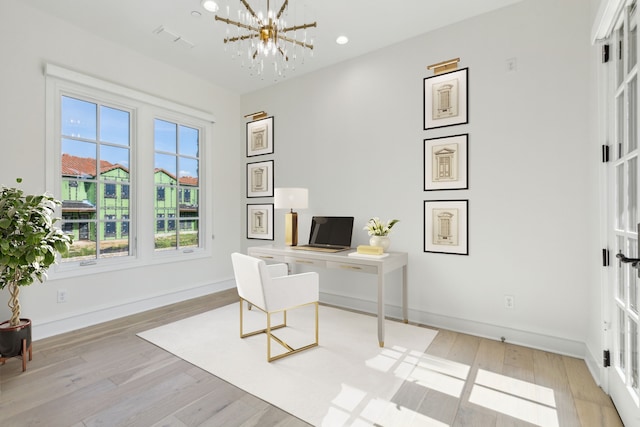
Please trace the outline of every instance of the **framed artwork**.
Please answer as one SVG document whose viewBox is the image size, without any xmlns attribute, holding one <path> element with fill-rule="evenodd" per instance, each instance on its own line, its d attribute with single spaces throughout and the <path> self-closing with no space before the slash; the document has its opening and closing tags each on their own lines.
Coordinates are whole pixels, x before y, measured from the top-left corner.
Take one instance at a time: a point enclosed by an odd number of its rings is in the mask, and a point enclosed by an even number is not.
<svg viewBox="0 0 640 427">
<path fill-rule="evenodd" d="M 273 216 L 274 212 L 274 204 L 247 204 L 247 239 L 274 240 L 274 235 L 273 230 L 274 220 Z"/>
<path fill-rule="evenodd" d="M 274 161 L 269 159 L 269 161 L 257 162 L 247 164 L 247 198 L 264 197 L 273 197 L 274 192 L 273 189 L 273 173 Z"/>
<path fill-rule="evenodd" d="M 424 252 L 443 253 L 448 254 L 465 255 L 469 255 L 468 239 L 468 200 L 438 200 L 436 201 L 424 201 Z"/>
<path fill-rule="evenodd" d="M 468 123 L 468 68 L 462 69 L 425 78 L 424 81 L 424 130 Z"/>
<path fill-rule="evenodd" d="M 274 153 L 273 142 L 273 137 L 274 133 L 273 129 L 274 121 L 274 117 L 268 117 L 263 119 L 252 121 L 247 123 L 246 128 L 247 157 L 257 156 L 262 155 Z"/>
<path fill-rule="evenodd" d="M 424 139 L 424 191 L 443 190 L 449 190 L 468 189 L 468 134 L 457 135 L 428 139 Z"/>
</svg>

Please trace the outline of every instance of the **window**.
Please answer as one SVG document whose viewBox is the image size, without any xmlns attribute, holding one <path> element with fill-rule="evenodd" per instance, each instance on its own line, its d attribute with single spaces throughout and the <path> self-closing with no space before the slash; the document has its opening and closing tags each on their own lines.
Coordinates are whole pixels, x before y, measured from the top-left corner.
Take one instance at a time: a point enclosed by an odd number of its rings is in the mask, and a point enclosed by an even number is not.
<svg viewBox="0 0 640 427">
<path fill-rule="evenodd" d="M 86 261 L 109 257 L 128 256 L 130 247 L 128 236 L 118 236 L 114 219 L 130 214 L 128 204 L 122 202 L 116 198 L 116 183 L 129 183 L 130 176 L 131 124 L 131 111 L 101 102 L 81 98 L 80 96 L 62 95 L 60 99 L 60 121 L 59 125 L 61 145 L 60 156 L 61 169 L 62 229 L 75 236 L 74 243 L 63 261 Z"/>
<path fill-rule="evenodd" d="M 205 135 L 209 135 L 213 119 L 209 114 L 53 65 L 47 63 L 45 72 L 47 76 L 47 160 L 47 187 L 59 189 L 55 197 L 61 200 L 61 228 L 75 237 L 70 251 L 52 273 L 72 275 L 109 270 L 114 263 L 130 267 L 211 255 L 203 237 L 205 226 L 210 226 L 212 220 L 201 211 L 200 203 L 205 193 L 201 179 L 204 167 L 202 160 Z M 137 232 L 149 226 L 153 227 L 153 234 Z M 150 237 L 148 241 L 138 241 L 141 235 Z M 147 196 L 150 190 L 156 192 L 150 201 Z M 144 219 L 137 225 L 137 218 Z"/>
<path fill-rule="evenodd" d="M 156 207 L 156 217 L 178 218 L 179 228 L 175 228 L 175 220 L 170 221 L 168 233 L 164 228 L 157 227 L 155 239 L 155 247 L 157 251 L 165 251 L 196 247 L 200 246 L 200 212 L 199 208 L 200 180 L 200 133 L 199 129 L 177 122 L 161 119 L 154 119 L 154 137 L 155 159 L 154 178 L 158 201 L 163 200 L 162 204 L 158 203 Z"/>
</svg>

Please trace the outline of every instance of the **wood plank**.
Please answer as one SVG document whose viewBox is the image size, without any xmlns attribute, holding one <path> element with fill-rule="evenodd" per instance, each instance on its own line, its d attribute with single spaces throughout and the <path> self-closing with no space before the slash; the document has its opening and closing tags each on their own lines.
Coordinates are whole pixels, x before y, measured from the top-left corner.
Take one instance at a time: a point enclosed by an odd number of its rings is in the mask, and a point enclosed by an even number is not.
<svg viewBox="0 0 640 427">
<path fill-rule="evenodd" d="M 590 401 L 600 405 L 608 405 L 609 398 L 603 393 L 601 388 L 594 381 L 584 361 L 573 357 L 563 356 L 562 359 L 566 370 L 570 388 L 575 399 Z"/>
<path fill-rule="evenodd" d="M 603 405 L 598 404 L 588 400 L 584 400 L 577 398 L 575 401 L 579 419 L 582 426 L 595 426 L 618 427 L 623 427 L 622 422 L 617 412 L 611 403 Z"/>
</svg>

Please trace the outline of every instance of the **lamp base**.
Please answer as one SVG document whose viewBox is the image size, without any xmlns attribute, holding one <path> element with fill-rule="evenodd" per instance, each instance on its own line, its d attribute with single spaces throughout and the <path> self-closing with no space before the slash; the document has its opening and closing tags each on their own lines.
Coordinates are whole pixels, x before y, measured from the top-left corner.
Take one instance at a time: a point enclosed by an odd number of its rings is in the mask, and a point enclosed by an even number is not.
<svg viewBox="0 0 640 427">
<path fill-rule="evenodd" d="M 297 213 L 292 211 L 285 215 L 285 244 L 289 246 L 296 246 L 298 243 L 298 228 Z"/>
</svg>

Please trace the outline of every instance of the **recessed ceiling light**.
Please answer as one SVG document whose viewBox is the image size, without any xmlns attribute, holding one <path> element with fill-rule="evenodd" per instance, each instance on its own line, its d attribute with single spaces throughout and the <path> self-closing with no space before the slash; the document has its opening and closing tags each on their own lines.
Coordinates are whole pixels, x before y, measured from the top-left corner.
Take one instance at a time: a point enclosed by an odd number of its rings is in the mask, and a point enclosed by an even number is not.
<svg viewBox="0 0 640 427">
<path fill-rule="evenodd" d="M 338 37 L 337 36 L 336 43 L 342 45 L 347 44 L 349 40 L 347 36 L 342 35 Z"/>
<path fill-rule="evenodd" d="M 216 12 L 220 9 L 219 8 L 218 4 L 213 0 L 202 0 L 201 3 L 202 7 L 206 10 L 210 12 Z"/>
<path fill-rule="evenodd" d="M 201 17 L 202 13 L 198 11 L 194 10 L 190 12 L 193 17 Z"/>
</svg>

